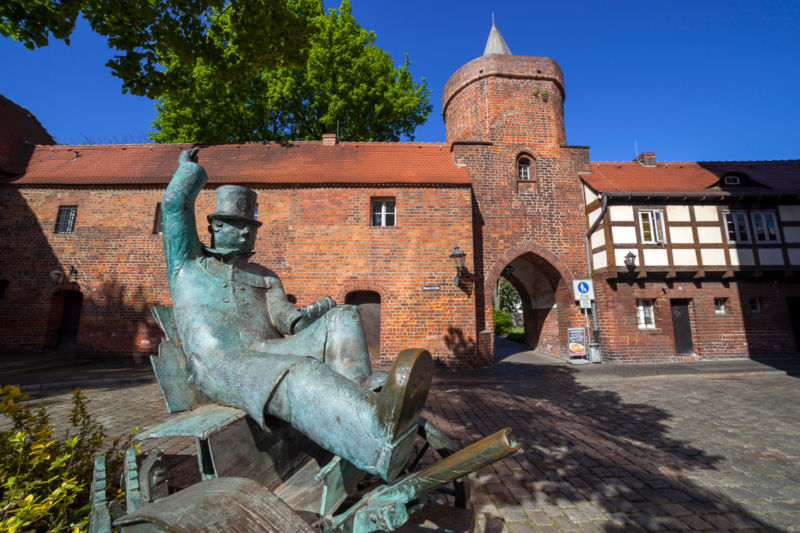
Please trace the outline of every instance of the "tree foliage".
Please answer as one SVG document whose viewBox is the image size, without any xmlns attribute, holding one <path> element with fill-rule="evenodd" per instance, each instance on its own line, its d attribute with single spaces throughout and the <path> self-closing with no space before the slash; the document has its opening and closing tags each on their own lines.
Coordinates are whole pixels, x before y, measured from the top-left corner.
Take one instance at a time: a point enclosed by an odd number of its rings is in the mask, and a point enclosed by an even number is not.
<svg viewBox="0 0 800 533">
<path fill-rule="evenodd" d="M 521 310 L 521 299 L 517 290 L 507 279 L 501 277 L 498 285 L 499 301 L 499 308 L 512 315 Z"/>
<path fill-rule="evenodd" d="M 159 142 L 236 142 L 274 140 L 319 139 L 323 133 L 338 132 L 341 140 L 396 141 L 402 136 L 413 139 L 413 130 L 425 121 L 432 108 L 429 102 L 430 92 L 424 80 L 415 83 L 410 75 L 408 58 L 398 68 L 388 53 L 375 46 L 375 34 L 362 28 L 353 18 L 349 1 L 344 0 L 339 9 L 324 10 L 314 2 L 294 0 L 292 5 L 309 17 L 310 31 L 307 61 L 301 65 L 282 60 L 261 69 L 253 75 L 238 79 L 220 77 L 214 65 L 201 60 L 187 64 L 180 54 L 169 53 L 164 58 L 165 71 L 173 73 L 181 72 L 185 80 L 192 80 L 191 89 L 163 97 L 158 105 L 159 115 L 154 122 L 154 139 Z M 226 49 L 233 26 L 224 13 L 219 19 L 220 25 L 210 34 L 221 51 Z"/>
<path fill-rule="evenodd" d="M 79 15 L 84 16 L 94 31 L 107 38 L 108 46 L 120 52 L 105 64 L 123 81 L 123 91 L 155 98 L 186 89 L 186 70 L 197 64 L 212 66 L 218 79 L 232 79 L 249 76 L 256 69 L 280 59 L 285 62 L 302 62 L 307 45 L 308 17 L 307 8 L 318 9 L 318 1 L 270 0 L 3 0 L 0 4 L 0 34 L 22 42 L 29 49 L 47 45 L 51 37 L 68 43 Z M 163 68 L 162 61 L 167 55 L 178 60 L 187 68 L 171 70 Z M 225 46 L 220 46 L 219 36 L 225 34 Z"/>
</svg>

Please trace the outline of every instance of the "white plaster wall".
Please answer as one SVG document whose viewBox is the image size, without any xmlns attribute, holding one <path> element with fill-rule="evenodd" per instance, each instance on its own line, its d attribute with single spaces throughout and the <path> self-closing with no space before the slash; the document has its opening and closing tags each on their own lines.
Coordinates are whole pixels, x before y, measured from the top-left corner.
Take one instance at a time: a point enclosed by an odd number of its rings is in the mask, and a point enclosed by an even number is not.
<svg viewBox="0 0 800 533">
<path fill-rule="evenodd" d="M 687 222 L 691 220 L 690 219 L 689 206 L 679 205 L 666 206 L 666 216 L 669 221 L 683 221 Z"/>
<path fill-rule="evenodd" d="M 601 209 L 600 210 L 599 208 L 589 212 L 588 217 L 589 227 L 591 227 L 600 215 Z"/>
<path fill-rule="evenodd" d="M 731 248 L 730 251 L 731 265 L 741 265 L 746 266 L 755 264 L 754 258 L 752 250 L 748 249 L 743 249 Z"/>
<path fill-rule="evenodd" d="M 584 189 L 585 201 L 587 205 L 599 197 L 588 187 L 589 186 L 584 185 Z"/>
<path fill-rule="evenodd" d="M 636 261 L 637 267 L 639 264 L 639 258 L 637 249 L 625 248 L 614 248 L 615 264 L 618 266 L 625 266 L 624 260 L 626 255 L 631 251 L 636 257 Z"/>
<path fill-rule="evenodd" d="M 782 251 L 780 248 L 770 248 L 772 249 L 759 248 L 758 250 L 759 260 L 762 265 L 783 265 L 784 261 Z"/>
<path fill-rule="evenodd" d="M 698 234 L 698 238 L 700 243 L 722 243 L 722 234 L 719 227 L 697 227 Z"/>
<path fill-rule="evenodd" d="M 800 265 L 800 248 L 796 248 L 794 249 L 788 249 L 788 254 L 790 262 L 793 265 Z"/>
<path fill-rule="evenodd" d="M 703 265 L 725 265 L 726 263 L 724 249 L 701 249 L 701 258 Z"/>
<path fill-rule="evenodd" d="M 784 226 L 783 231 L 785 239 L 785 242 L 800 242 L 800 227 L 790 227 Z"/>
<path fill-rule="evenodd" d="M 691 227 L 685 227 L 669 226 L 670 242 L 674 244 L 694 244 L 694 239 L 692 229 Z"/>
<path fill-rule="evenodd" d="M 614 205 L 615 206 L 610 206 L 608 210 L 610 215 L 611 220 L 616 221 L 634 221 L 634 212 L 632 206 Z"/>
<path fill-rule="evenodd" d="M 695 218 L 696 221 L 718 221 L 718 210 L 716 206 L 694 206 Z"/>
<path fill-rule="evenodd" d="M 605 251 L 604 251 L 593 254 L 592 258 L 594 269 L 598 269 L 604 268 L 609 265 L 607 263 L 607 256 Z"/>
<path fill-rule="evenodd" d="M 663 266 L 668 265 L 668 258 L 667 251 L 662 249 L 643 249 L 644 261 L 645 266 Z"/>
<path fill-rule="evenodd" d="M 781 219 L 784 221 L 800 221 L 800 206 L 796 205 L 787 205 L 783 206 L 778 207 Z"/>
<path fill-rule="evenodd" d="M 686 266 L 697 265 L 697 259 L 696 254 L 694 249 L 673 249 L 672 253 L 673 257 L 673 264 L 676 266 Z"/>
<path fill-rule="evenodd" d="M 605 233 L 602 227 L 600 227 L 591 235 L 590 240 L 592 248 L 603 246 L 605 243 Z"/>
<path fill-rule="evenodd" d="M 635 226 L 611 226 L 612 240 L 615 243 L 622 244 L 637 243 L 636 230 Z"/>
</svg>

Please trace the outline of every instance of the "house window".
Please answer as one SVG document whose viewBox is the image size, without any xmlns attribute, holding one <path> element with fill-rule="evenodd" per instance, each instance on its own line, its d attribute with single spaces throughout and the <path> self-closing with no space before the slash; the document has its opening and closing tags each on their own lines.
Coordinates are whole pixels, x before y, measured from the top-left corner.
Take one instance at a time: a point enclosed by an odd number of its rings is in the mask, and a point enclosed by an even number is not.
<svg viewBox="0 0 800 533">
<path fill-rule="evenodd" d="M 739 177 L 734 175 L 728 175 L 723 178 L 723 183 L 726 185 L 740 185 L 741 181 Z"/>
<path fill-rule="evenodd" d="M 778 242 L 777 222 L 774 212 L 768 212 L 752 212 L 751 215 L 756 242 Z"/>
<path fill-rule="evenodd" d="M 637 313 L 638 327 L 641 329 L 651 329 L 655 328 L 654 317 L 653 299 L 637 299 Z"/>
<path fill-rule="evenodd" d="M 758 298 L 750 298 L 749 301 L 750 312 L 754 314 L 757 314 L 761 312 L 761 306 L 760 299 Z"/>
<path fill-rule="evenodd" d="M 156 206 L 154 217 L 153 228 L 152 234 L 162 234 L 162 229 L 163 220 L 161 207 L 161 203 L 159 201 Z"/>
<path fill-rule="evenodd" d="M 747 218 L 745 212 L 726 212 L 725 216 L 728 239 L 729 242 L 749 242 L 750 240 L 749 232 L 747 222 Z"/>
<path fill-rule="evenodd" d="M 661 210 L 639 210 L 640 229 L 642 237 L 643 244 L 653 244 L 665 242 L 664 235 L 663 218 L 663 214 Z"/>
<path fill-rule="evenodd" d="M 372 226 L 396 226 L 396 216 L 395 199 L 391 198 L 392 199 L 372 199 Z"/>
<path fill-rule="evenodd" d="M 725 314 L 725 307 L 727 302 L 727 298 L 714 298 L 714 308 L 715 314 Z"/>
<path fill-rule="evenodd" d="M 77 211 L 77 206 L 59 206 L 55 228 L 55 233 L 73 233 Z"/>
<path fill-rule="evenodd" d="M 530 166 L 531 167 L 530 159 L 526 157 L 520 157 L 517 163 L 518 177 L 519 181 L 529 181 L 531 178 Z"/>
</svg>

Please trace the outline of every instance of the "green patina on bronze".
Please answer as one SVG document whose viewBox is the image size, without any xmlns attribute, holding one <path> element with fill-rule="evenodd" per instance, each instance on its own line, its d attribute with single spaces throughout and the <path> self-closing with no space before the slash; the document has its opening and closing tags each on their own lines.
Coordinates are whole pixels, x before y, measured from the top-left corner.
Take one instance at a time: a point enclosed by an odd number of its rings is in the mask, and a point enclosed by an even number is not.
<svg viewBox="0 0 800 533">
<path fill-rule="evenodd" d="M 263 426 L 269 414 L 288 422 L 323 448 L 343 457 L 363 470 L 391 480 L 405 461 L 407 433 L 414 430 L 427 393 L 433 369 L 429 354 L 422 351 L 404 359 L 398 358 L 390 380 L 378 395 L 370 390 L 374 383 L 365 339 L 358 312 L 351 306 L 336 307 L 330 296 L 303 308 L 289 304 L 280 280 L 274 272 L 249 262 L 260 223 L 253 218 L 257 195 L 244 187 L 229 185 L 217 189 L 217 211 L 208 217 L 211 233 L 211 247 L 203 247 L 197 234 L 194 207 L 197 196 L 208 180 L 205 170 L 197 162 L 197 148 L 181 153 L 179 166 L 166 190 L 162 202 L 164 246 L 176 329 L 186 357 L 190 381 L 212 401 L 242 409 Z"/>
<path fill-rule="evenodd" d="M 434 365 L 428 351 L 415 349 L 400 351 L 389 374 L 372 373 L 358 310 L 351 306 L 337 306 L 329 296 L 302 308 L 289 304 L 279 278 L 268 269 L 249 263 L 259 222 L 254 219 L 256 193 L 238 185 L 217 188 L 216 212 L 208 216 L 211 246 L 204 247 L 197 236 L 194 204 L 207 179 L 194 148 L 181 154 L 179 167 L 166 190 L 162 203 L 165 254 L 174 307 L 156 306 L 152 314 L 165 335 L 152 362 L 171 419 L 138 435 L 137 439 L 195 437 L 201 482 L 168 496 L 166 471 L 161 453 L 152 453 L 139 465 L 133 447 L 126 456 L 126 510 L 116 501 L 106 506 L 104 458 L 96 460 L 92 490 L 91 533 L 129 532 L 312 531 L 327 533 L 363 533 L 400 528 L 409 518 L 446 524 L 443 531 L 471 531 L 474 524 L 465 475 L 517 451 L 518 446 L 507 428 L 459 452 L 441 430 L 419 417 L 431 383 Z M 444 514 L 424 502 L 438 490 L 452 496 Z M 365 472 L 387 480 L 351 503 L 359 483 L 375 486 Z M 428 449 L 443 459 L 415 473 Z M 409 457 L 416 441 L 420 445 L 414 458 Z"/>
</svg>

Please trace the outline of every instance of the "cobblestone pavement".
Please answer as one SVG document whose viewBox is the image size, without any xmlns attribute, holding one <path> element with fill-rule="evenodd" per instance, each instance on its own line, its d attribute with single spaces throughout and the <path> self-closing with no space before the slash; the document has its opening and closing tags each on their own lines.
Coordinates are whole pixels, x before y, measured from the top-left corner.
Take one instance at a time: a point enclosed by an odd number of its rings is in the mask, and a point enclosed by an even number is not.
<svg viewBox="0 0 800 533">
<path fill-rule="evenodd" d="M 517 379 L 484 381 L 452 373 L 434 384 L 425 416 L 465 444 L 510 425 L 523 447 L 521 452 L 472 476 L 472 502 L 477 514 L 477 530 L 486 532 L 571 531 L 674 531 L 679 530 L 800 531 L 800 380 L 786 375 L 719 377 L 678 376 L 635 378 L 594 377 L 572 373 L 565 369 Z M 112 436 L 161 422 L 167 417 L 157 384 L 87 389 L 91 411 Z M 69 393 L 47 393 L 39 397 L 48 405 L 58 426 L 69 413 Z M 191 454 L 194 443 L 187 438 L 158 443 L 167 453 Z"/>
</svg>

